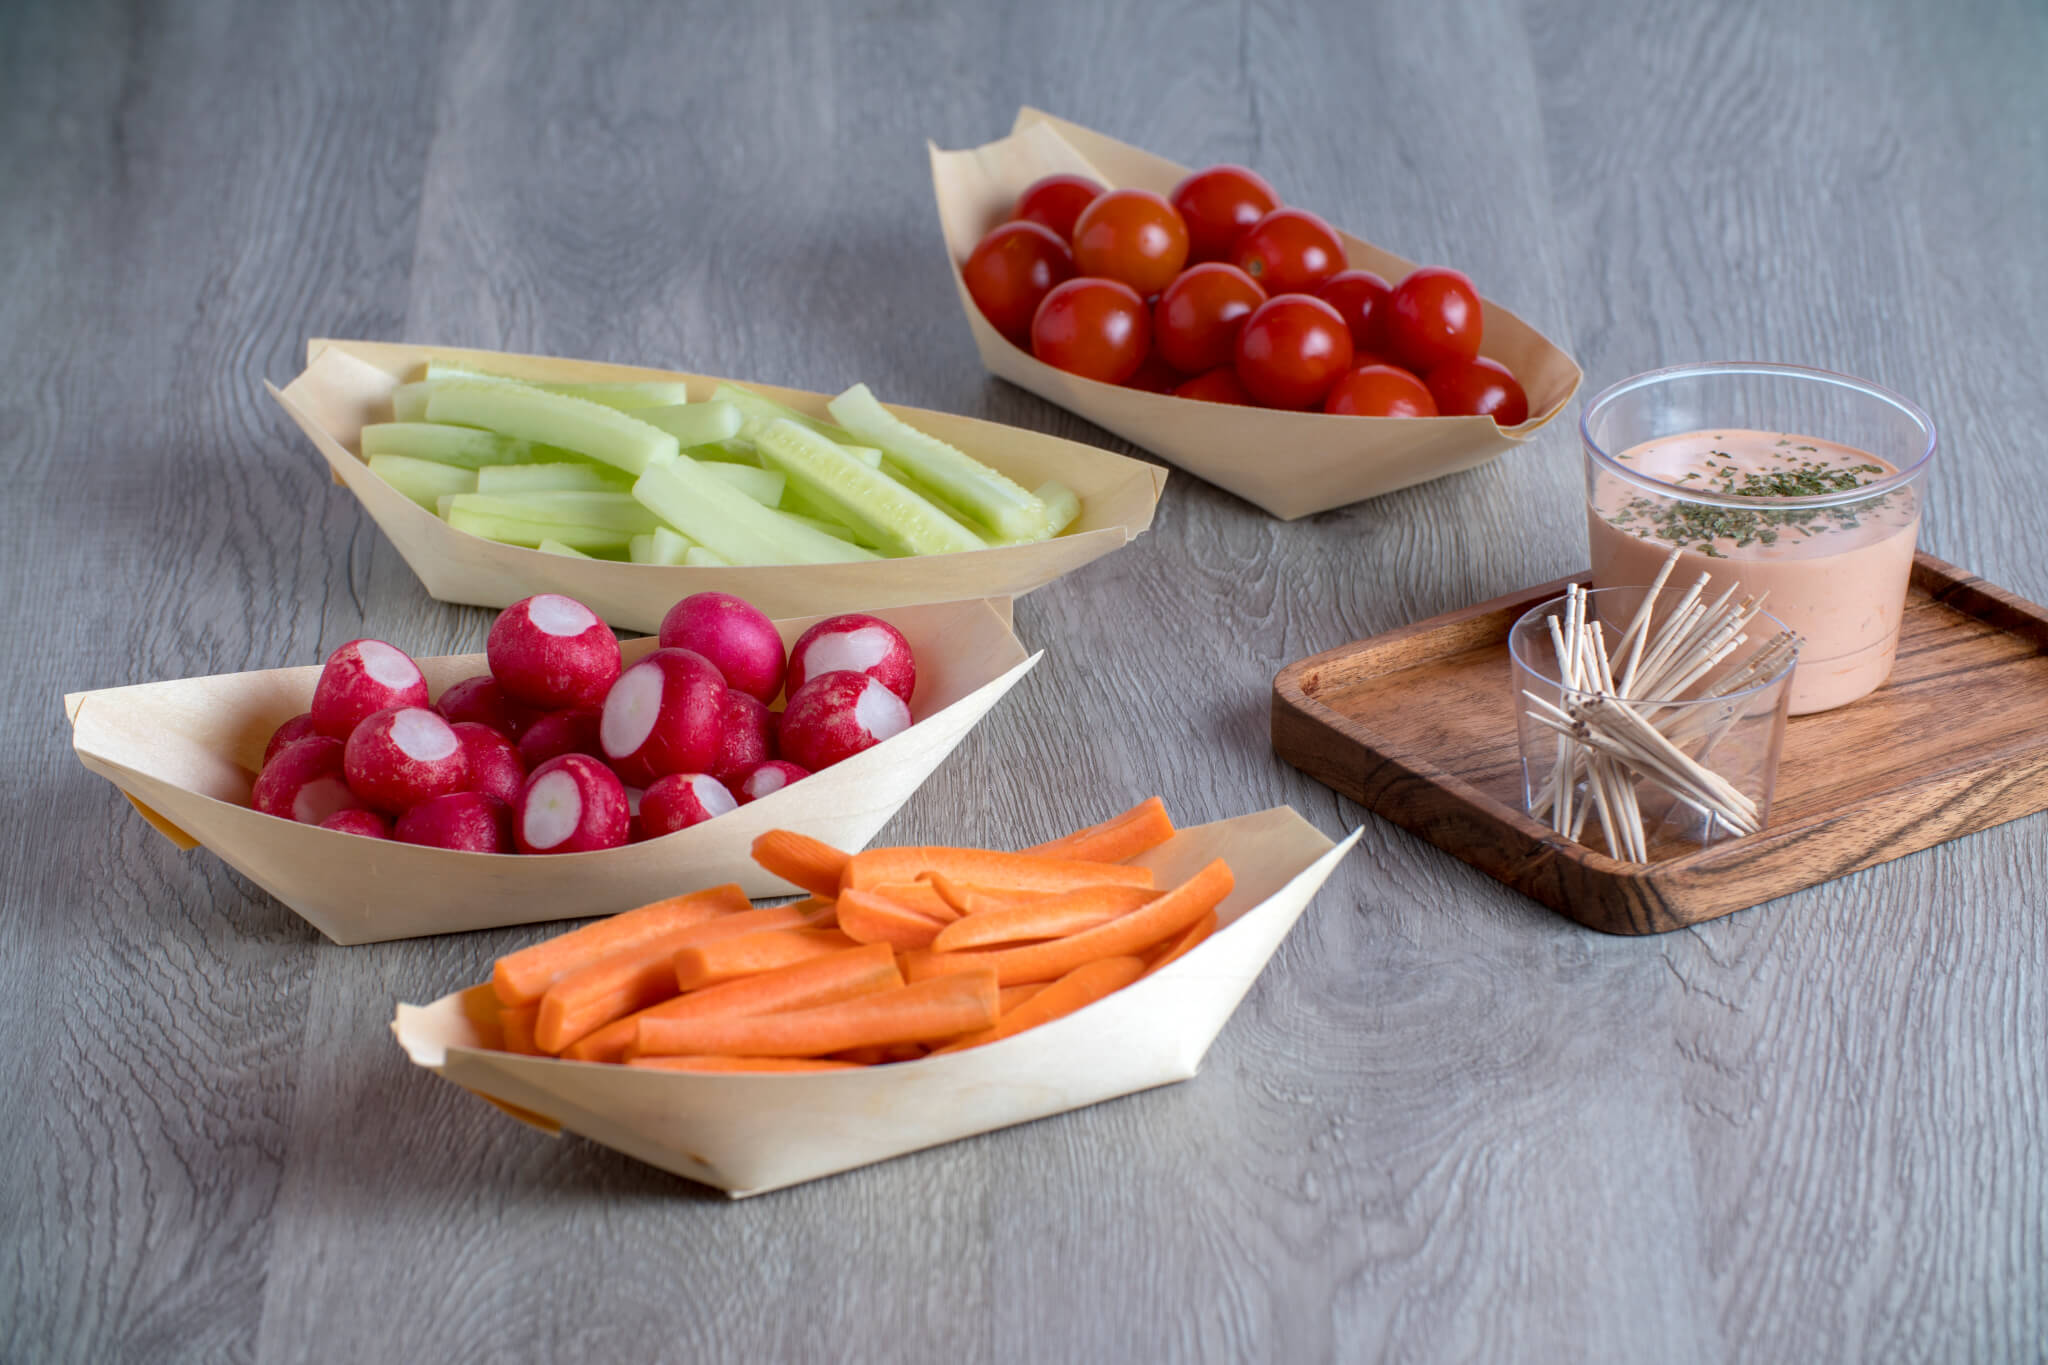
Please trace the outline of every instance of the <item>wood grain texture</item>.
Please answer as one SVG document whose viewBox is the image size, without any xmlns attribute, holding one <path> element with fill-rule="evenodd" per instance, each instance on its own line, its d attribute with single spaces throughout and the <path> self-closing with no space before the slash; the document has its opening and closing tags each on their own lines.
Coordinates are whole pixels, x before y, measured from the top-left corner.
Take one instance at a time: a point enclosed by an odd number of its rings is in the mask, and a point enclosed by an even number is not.
<svg viewBox="0 0 2048 1365">
<path fill-rule="evenodd" d="M 306 335 L 386 336 L 672 366 L 826 390 L 862 378 L 883 396 L 1128 448 L 980 370 L 940 258 L 922 141 L 974 146 L 1030 102 L 1190 164 L 1245 159 L 1292 197 L 1406 255 L 1455 263 L 1580 359 L 1591 391 L 1647 366 L 1703 357 L 1787 359 L 1866 375 L 1923 401 L 1945 434 L 1922 543 L 2029 599 L 2046 600 L 2031 362 L 2048 348 L 2046 15 L 2027 0 L 1949 6 L 1497 0 L 1467 6 L 826 4 L 565 6 L 20 0 L 0 26 L 0 610 L 8 723 L 0 733 L 0 1087 L 0 1360 L 719 1360 L 2035 1359 L 2048 1335 L 2048 846 L 2036 817 L 1653 942 L 1592 936 L 1291 771 L 1269 749 L 1266 697 L 1281 663 L 1575 570 L 1585 562 L 1577 456 L 1568 419 L 1489 467 L 1289 525 L 1179 476 L 1142 541 L 1018 604 L 1019 634 L 1050 655 L 883 834 L 1025 844 L 1154 789 L 1190 821 L 1291 801 L 1326 830 L 1369 827 L 1190 1082 L 734 1206 L 585 1142 L 551 1140 L 411 1068 L 386 1032 L 394 999 L 432 1000 L 543 929 L 334 950 L 204 854 L 179 855 L 69 755 L 58 695 L 86 687 L 310 661 L 363 632 L 433 655 L 479 649 L 490 613 L 433 604 L 257 387 L 295 374 Z"/>
</svg>

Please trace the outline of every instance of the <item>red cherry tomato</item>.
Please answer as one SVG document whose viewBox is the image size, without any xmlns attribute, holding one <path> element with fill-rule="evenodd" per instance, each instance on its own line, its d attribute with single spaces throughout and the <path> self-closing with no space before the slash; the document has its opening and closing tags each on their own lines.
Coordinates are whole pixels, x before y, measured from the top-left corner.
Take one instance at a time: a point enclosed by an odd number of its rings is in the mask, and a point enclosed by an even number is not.
<svg viewBox="0 0 2048 1365">
<path fill-rule="evenodd" d="M 1236 249 L 1233 262 L 1272 296 L 1294 292 L 1313 294 L 1322 284 L 1345 267 L 1344 249 L 1334 230 L 1318 216 L 1299 209 L 1282 208 L 1266 214 L 1244 234 Z"/>
<path fill-rule="evenodd" d="M 1235 370 L 1227 365 L 1189 379 L 1173 391 L 1175 396 L 1203 401 L 1248 406 L 1258 406 L 1238 379 Z"/>
<path fill-rule="evenodd" d="M 1411 273 L 1394 289 L 1388 303 L 1387 348 L 1397 362 L 1421 375 L 1452 361 L 1475 359 L 1481 342 L 1483 320 L 1480 300 L 1467 276 L 1444 267 L 1423 267 Z"/>
<path fill-rule="evenodd" d="M 1228 164 L 1213 166 L 1186 177 L 1169 197 L 1186 222 L 1190 241 L 1190 262 L 1229 261 L 1240 239 L 1258 220 L 1280 206 L 1279 198 L 1267 182 L 1245 167 Z"/>
<path fill-rule="evenodd" d="M 1351 332 L 1356 350 L 1362 351 L 1383 345 L 1388 300 L 1392 291 L 1384 279 L 1372 272 L 1361 270 L 1344 270 L 1328 279 L 1317 292 L 1319 297 L 1332 304 L 1344 318 Z"/>
<path fill-rule="evenodd" d="M 1137 372 L 1151 348 L 1151 318 L 1141 298 L 1129 286 L 1106 279 L 1076 278 L 1054 288 L 1042 302 L 1031 326 L 1031 349 L 1035 357 L 1066 372 L 1120 386 Z"/>
<path fill-rule="evenodd" d="M 1419 379 L 1401 368 L 1387 365 L 1369 365 L 1352 369 L 1336 381 L 1324 399 L 1324 412 L 1336 415 L 1395 417 L 1431 417 L 1439 414 L 1430 392 Z"/>
<path fill-rule="evenodd" d="M 1028 186 L 1019 197 L 1013 210 L 1012 219 L 1036 222 L 1052 230 L 1064 242 L 1071 242 L 1075 224 L 1084 209 L 1104 191 L 1102 186 L 1083 176 L 1068 174 L 1046 176 Z"/>
<path fill-rule="evenodd" d="M 1238 379 L 1255 400 L 1270 407 L 1304 409 L 1314 406 L 1352 363 L 1353 349 L 1348 329 L 1334 307 L 1309 295 L 1295 294 L 1272 298 L 1258 308 L 1244 324 L 1238 338 L 1235 366 Z"/>
<path fill-rule="evenodd" d="M 1127 387 L 1162 394 L 1171 394 L 1183 377 L 1162 358 L 1156 343 L 1156 326 L 1154 346 L 1136 371 L 1123 384 Z"/>
<path fill-rule="evenodd" d="M 1506 367 L 1488 357 L 1469 361 L 1448 363 L 1429 372 L 1425 381 L 1440 414 L 1490 416 L 1501 427 L 1516 426 L 1528 419 L 1529 407 L 1525 391 Z"/>
<path fill-rule="evenodd" d="M 1074 229 L 1074 254 L 1079 273 L 1123 282 L 1145 297 L 1160 292 L 1179 274 L 1188 256 L 1188 234 L 1180 215 L 1164 197 L 1148 190 L 1122 189 L 1103 194 L 1084 210 Z"/>
<path fill-rule="evenodd" d="M 963 276 L 973 300 L 994 327 L 1020 345 L 1027 341 L 1037 308 L 1053 287 L 1074 276 L 1074 262 L 1064 242 L 1049 229 L 1035 222 L 1009 222 L 995 228 L 977 244 L 963 268 Z"/>
<path fill-rule="evenodd" d="M 1160 357 L 1184 374 L 1194 374 L 1232 363 L 1237 335 L 1247 317 L 1267 298 L 1264 291 L 1239 269 L 1221 262 L 1207 262 L 1190 267 L 1175 279 L 1159 298 L 1154 315 L 1155 344 Z"/>
</svg>

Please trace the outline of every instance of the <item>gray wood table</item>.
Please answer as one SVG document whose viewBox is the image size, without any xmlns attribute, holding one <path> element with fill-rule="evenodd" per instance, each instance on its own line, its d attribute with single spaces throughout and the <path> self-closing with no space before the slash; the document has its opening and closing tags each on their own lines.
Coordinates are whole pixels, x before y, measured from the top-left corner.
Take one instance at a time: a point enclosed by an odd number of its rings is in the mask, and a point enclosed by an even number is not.
<svg viewBox="0 0 2048 1365">
<path fill-rule="evenodd" d="M 657 364 L 830 390 L 861 378 L 887 397 L 1129 448 L 980 370 L 944 269 L 922 145 L 986 141 L 1028 101 L 1187 162 L 1246 160 L 1294 199 L 1407 255 L 1456 264 L 1580 358 L 1592 390 L 1638 369 L 1697 358 L 1778 358 L 1863 374 L 1922 400 L 1944 431 L 1923 545 L 2035 600 L 2048 599 L 2041 369 L 2048 352 L 2048 11 L 2026 0 L 1958 6 L 1614 4 L 1052 6 L 983 14 L 937 5 L 162 4 L 18 0 L 0 10 L 0 619 L 6 686 L 0 741 L 0 1357 L 8 1361 L 353 1360 L 2035 1360 L 2048 1331 L 2048 821 L 2020 821 L 1680 935 L 1619 941 L 1580 930 L 1283 768 L 1266 742 L 1269 679 L 1285 661 L 1582 566 L 1575 408 L 1528 447 L 1480 470 L 1290 525 L 1178 476 L 1144 540 L 1019 603 L 1019 632 L 1049 659 L 908 805 L 883 837 L 1010 843 L 1061 829 L 1067 788 L 1165 796 L 1190 821 L 1291 802 L 1332 834 L 1365 819 L 1365 838 L 1285 944 L 1192 1082 L 738 1204 L 575 1138 L 552 1142 L 410 1066 L 386 1033 L 394 1001 L 434 999 L 537 930 L 338 949 L 206 853 L 179 854 L 72 758 L 57 698 L 68 689 L 316 661 L 343 639 L 374 633 L 430 655 L 480 648 L 490 613 L 433 603 L 258 386 L 295 373 L 308 334 L 424 340 Z"/>
</svg>

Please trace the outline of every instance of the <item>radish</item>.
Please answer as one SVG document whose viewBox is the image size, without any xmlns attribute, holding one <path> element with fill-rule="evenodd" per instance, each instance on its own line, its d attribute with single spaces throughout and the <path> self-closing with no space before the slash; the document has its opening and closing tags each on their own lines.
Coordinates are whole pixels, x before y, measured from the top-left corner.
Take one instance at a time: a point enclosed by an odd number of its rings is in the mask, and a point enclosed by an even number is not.
<svg viewBox="0 0 2048 1365">
<path fill-rule="evenodd" d="M 438 796 L 414 806 L 397 819 L 394 831 L 395 839 L 411 844 L 476 853 L 506 853 L 512 851 L 510 808 L 494 797 L 473 790 Z"/>
<path fill-rule="evenodd" d="M 290 743 L 319 733 L 313 724 L 310 712 L 305 712 L 286 720 L 274 731 L 265 748 L 261 766 L 267 766 L 275 755 Z"/>
<path fill-rule="evenodd" d="M 739 805 L 745 805 L 769 795 L 809 775 L 809 771 L 796 764 L 785 760 L 774 759 L 758 763 L 740 772 L 726 784 Z"/>
<path fill-rule="evenodd" d="M 861 614 L 835 616 L 812 626 L 800 636 L 790 652 L 786 689 L 792 698 L 811 680 L 828 672 L 849 671 L 875 676 L 906 704 L 911 700 L 916 680 L 915 658 L 906 639 L 895 627 L 875 617 Z"/>
<path fill-rule="evenodd" d="M 325 736 L 311 736 L 286 745 L 265 766 L 252 787 L 251 805 L 260 812 L 317 826 L 340 812 L 362 808 L 365 803 L 352 791 L 344 775 L 345 747 L 342 741 Z"/>
<path fill-rule="evenodd" d="M 345 643 L 329 654 L 316 685 L 309 712 L 319 733 L 345 742 L 362 720 L 376 712 L 399 707 L 425 707 L 429 701 L 426 681 L 414 661 L 394 646 L 376 639 L 359 639 Z"/>
<path fill-rule="evenodd" d="M 724 698 L 721 739 L 710 772 L 722 782 L 745 768 L 776 756 L 774 713 L 752 696 L 736 689 L 728 689 Z"/>
<path fill-rule="evenodd" d="M 790 697 L 779 726 L 779 752 L 812 772 L 833 765 L 907 729 L 912 722 L 907 705 L 882 680 L 865 673 L 838 670 L 811 677 Z"/>
<path fill-rule="evenodd" d="M 600 713 L 596 708 L 579 707 L 542 715 L 532 722 L 518 740 L 519 755 L 529 772 L 549 760 L 566 753 L 580 753 L 603 758 L 600 736 Z"/>
<path fill-rule="evenodd" d="M 512 701 L 551 710 L 581 705 L 598 706 L 621 671 L 619 644 L 610 630 L 584 605 L 559 594 L 540 594 L 522 600 L 503 610 L 494 623 L 487 638 L 487 657 L 491 673 Z"/>
<path fill-rule="evenodd" d="M 434 709 L 452 724 L 476 723 L 485 725 L 516 741 L 537 717 L 535 712 L 510 700 L 494 677 L 486 674 L 473 676 L 450 685 L 434 704 Z"/>
<path fill-rule="evenodd" d="M 469 781 L 469 762 L 459 737 L 439 714 L 419 705 L 377 711 L 359 724 L 345 745 L 344 770 L 350 787 L 370 808 L 393 815 L 436 797 L 463 790 Z"/>
<path fill-rule="evenodd" d="M 548 761 L 532 773 L 514 809 L 514 838 L 519 851 L 527 853 L 570 853 L 617 847 L 628 841 L 630 815 L 625 790 L 614 772 L 597 759 L 581 754 L 567 754 Z"/>
<path fill-rule="evenodd" d="M 497 730 L 477 722 L 464 721 L 451 726 L 458 738 L 469 763 L 469 790 L 495 798 L 509 807 L 516 800 L 525 783 L 526 767 L 513 743 Z"/>
<path fill-rule="evenodd" d="M 736 809 L 738 803 L 732 793 L 716 778 L 702 773 L 665 775 L 647 788 L 641 804 L 640 819 L 646 837 L 657 837 L 689 827 Z"/>
<path fill-rule="evenodd" d="M 728 686 L 752 696 L 765 705 L 774 701 L 782 687 L 786 656 L 780 635 L 766 616 L 741 598 L 721 592 L 702 592 L 679 601 L 666 613 L 659 630 L 659 645 L 664 648 L 684 648 L 700 654 L 720 670 Z"/>
<path fill-rule="evenodd" d="M 726 685 L 722 674 L 710 661 L 688 649 L 658 648 L 621 675 L 605 700 L 600 728 L 602 750 L 624 780 L 643 786 L 670 773 L 709 771 L 716 759 L 722 732 Z"/>
<path fill-rule="evenodd" d="M 388 840 L 391 836 L 390 824 L 381 816 L 366 809 L 357 808 L 337 812 L 319 823 L 319 827 L 349 834 Z"/>
</svg>

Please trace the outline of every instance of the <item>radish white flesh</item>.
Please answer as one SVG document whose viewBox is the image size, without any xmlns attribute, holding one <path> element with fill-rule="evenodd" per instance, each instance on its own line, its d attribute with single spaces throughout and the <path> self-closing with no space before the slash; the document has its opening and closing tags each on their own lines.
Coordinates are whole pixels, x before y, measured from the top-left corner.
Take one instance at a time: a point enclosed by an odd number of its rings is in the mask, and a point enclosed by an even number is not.
<svg viewBox="0 0 2048 1365">
<path fill-rule="evenodd" d="M 723 728 L 724 700 L 728 690 L 720 671 L 705 658 L 687 649 L 658 648 L 621 675 L 605 700 L 600 731 L 602 750 L 624 780 L 642 786 L 670 773 L 708 771 L 715 761 Z"/>
<path fill-rule="evenodd" d="M 274 756 L 290 743 L 319 734 L 313 723 L 310 711 L 293 717 L 282 723 L 273 734 L 267 744 L 261 763 L 266 767 Z"/>
<path fill-rule="evenodd" d="M 415 806 L 398 818 L 393 833 L 400 842 L 459 851 L 483 853 L 506 853 L 512 851 L 509 807 L 495 798 L 473 790 L 441 796 Z"/>
<path fill-rule="evenodd" d="M 729 593 L 703 592 L 681 600 L 665 614 L 659 633 L 659 644 L 665 648 L 681 648 L 697 652 L 720 670 L 727 686 L 748 694 L 765 704 L 772 703 L 782 688 L 786 659 L 781 637 L 769 619 L 752 605 Z"/>
<path fill-rule="evenodd" d="M 794 763 L 784 760 L 767 760 L 742 771 L 727 786 L 739 804 L 745 805 L 767 796 L 809 775 L 808 770 Z"/>
<path fill-rule="evenodd" d="M 525 782 L 526 770 L 518 749 L 505 736 L 488 726 L 473 721 L 452 725 L 470 765 L 469 790 L 489 796 L 509 806 L 517 800 Z"/>
<path fill-rule="evenodd" d="M 868 674 L 842 671 L 812 677 L 790 698 L 779 725 L 779 751 L 787 758 L 812 771 L 831 766 L 907 729 L 912 721 L 904 701 L 878 679 Z"/>
<path fill-rule="evenodd" d="M 598 706 L 620 673 L 621 659 L 616 637 L 585 605 L 558 594 L 542 594 L 519 601 L 502 611 L 494 623 L 487 639 L 487 656 L 492 674 L 512 701 L 551 710 L 580 705 Z"/>
<path fill-rule="evenodd" d="M 262 813 L 316 825 L 342 811 L 362 807 L 364 803 L 351 790 L 344 777 L 345 747 L 341 741 L 325 736 L 311 736 L 285 745 L 265 766 L 252 787 L 251 805 Z"/>
<path fill-rule="evenodd" d="M 366 718 L 358 725 L 345 746 L 344 769 L 350 788 L 372 809 L 394 815 L 429 799 L 463 790 L 469 781 L 469 760 L 454 729 L 439 714 L 422 706 L 394 707 Z"/>
<path fill-rule="evenodd" d="M 320 828 L 372 838 L 387 839 L 391 837 L 391 825 L 381 816 L 367 809 L 355 808 L 337 812 L 319 823 Z"/>
<path fill-rule="evenodd" d="M 514 839 L 521 853 L 561 853 L 589 851 L 623 845 L 629 837 L 630 814 L 624 788 L 612 770 L 588 755 L 567 754 L 545 763 L 529 777 L 514 813 Z"/>
<path fill-rule="evenodd" d="M 721 738 L 711 773 L 722 781 L 755 764 L 776 756 L 775 737 L 776 717 L 768 708 L 752 696 L 736 689 L 728 689 L 725 695 Z"/>
<path fill-rule="evenodd" d="M 396 707 L 427 705 L 427 684 L 415 663 L 401 650 L 375 638 L 348 641 L 331 653 L 324 665 L 309 708 L 315 728 L 322 734 L 345 741 L 363 719 L 374 713 Z"/>
<path fill-rule="evenodd" d="M 712 775 L 697 773 L 664 775 L 647 789 L 642 799 L 640 817 L 646 837 L 657 837 L 698 824 L 736 809 L 738 803 L 728 789 Z"/>
<path fill-rule="evenodd" d="M 916 661 L 906 638 L 896 628 L 878 618 L 862 614 L 845 614 L 820 622 L 807 629 L 791 649 L 786 685 L 792 697 L 811 680 L 831 671 L 863 672 L 877 678 L 907 704 L 911 700 L 916 684 Z"/>
</svg>

